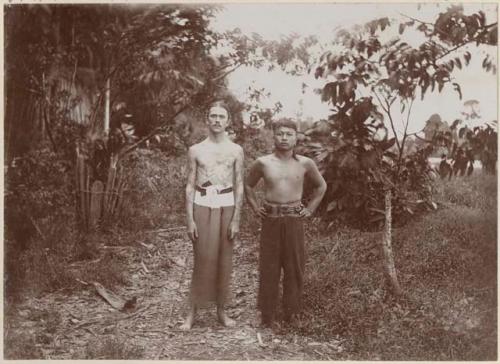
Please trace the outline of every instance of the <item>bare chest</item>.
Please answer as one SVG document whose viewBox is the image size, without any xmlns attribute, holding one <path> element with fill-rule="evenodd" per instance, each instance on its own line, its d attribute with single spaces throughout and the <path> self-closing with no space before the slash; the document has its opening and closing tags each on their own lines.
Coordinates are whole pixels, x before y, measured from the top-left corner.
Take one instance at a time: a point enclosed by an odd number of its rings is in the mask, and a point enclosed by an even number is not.
<svg viewBox="0 0 500 364">
<path fill-rule="evenodd" d="M 234 157 L 233 153 L 216 151 L 200 151 L 200 152 L 197 158 L 198 166 L 203 169 L 208 170 L 215 168 L 219 169 L 220 168 L 232 168 L 235 161 L 235 157 Z"/>
<path fill-rule="evenodd" d="M 304 180 L 305 173 L 305 169 L 300 163 L 296 162 L 294 163 L 270 163 L 264 167 L 264 178 L 268 183 L 273 184 L 289 183 L 296 184 L 302 184 Z"/>
</svg>

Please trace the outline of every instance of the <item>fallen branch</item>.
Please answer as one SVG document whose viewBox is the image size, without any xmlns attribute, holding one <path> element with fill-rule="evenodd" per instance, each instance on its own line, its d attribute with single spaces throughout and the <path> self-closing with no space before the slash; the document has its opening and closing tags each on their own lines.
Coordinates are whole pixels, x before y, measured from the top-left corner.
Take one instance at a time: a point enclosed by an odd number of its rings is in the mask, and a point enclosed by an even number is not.
<svg viewBox="0 0 500 364">
<path fill-rule="evenodd" d="M 141 265 L 143 269 L 145 272 L 146 273 L 150 273 L 149 269 L 148 269 L 143 261 L 141 261 Z"/>
<path fill-rule="evenodd" d="M 86 321 L 68 329 L 64 332 L 63 331 L 62 335 L 67 336 L 70 332 L 75 331 L 83 327 L 94 324 L 98 323 L 101 321 L 98 319 L 94 320 L 92 320 Z"/>
<path fill-rule="evenodd" d="M 89 285 L 90 283 L 84 281 L 79 279 L 80 278 L 75 278 L 76 281 L 84 285 Z"/>
<path fill-rule="evenodd" d="M 260 346 L 264 347 L 266 346 L 263 341 L 261 336 L 260 332 L 257 332 L 257 339 Z"/>
<path fill-rule="evenodd" d="M 106 249 L 113 249 L 120 250 L 131 249 L 134 247 L 128 246 L 108 246 L 105 245 L 101 246 L 101 248 Z"/>
<path fill-rule="evenodd" d="M 313 349 L 313 351 L 322 357 L 323 357 L 327 354 L 324 354 L 320 352 L 315 349 Z"/>
<path fill-rule="evenodd" d="M 69 264 L 70 267 L 73 267 L 83 265 L 88 265 L 97 263 L 102 260 L 103 256 L 100 257 L 91 261 L 80 261 Z"/>
<path fill-rule="evenodd" d="M 182 344 L 184 345 L 199 345 L 200 343 L 200 341 L 193 341 L 191 342 L 186 342 Z"/>
<path fill-rule="evenodd" d="M 107 326 L 110 324 L 115 324 L 119 321 L 130 319 L 137 316 L 150 308 L 151 303 L 143 308 L 131 314 L 124 316 L 104 319 L 97 319 L 86 321 L 82 323 L 68 329 L 60 335 L 66 336 L 70 333 L 83 327 L 95 324 L 102 324 L 102 326 Z"/>
<path fill-rule="evenodd" d="M 162 347 L 155 356 L 155 360 L 159 360 L 161 357 L 165 349 L 165 347 Z"/>
<path fill-rule="evenodd" d="M 187 228 L 184 226 L 176 226 L 174 227 L 166 228 L 162 228 L 149 231 L 152 232 L 168 232 L 170 231 L 183 230 Z"/>
</svg>

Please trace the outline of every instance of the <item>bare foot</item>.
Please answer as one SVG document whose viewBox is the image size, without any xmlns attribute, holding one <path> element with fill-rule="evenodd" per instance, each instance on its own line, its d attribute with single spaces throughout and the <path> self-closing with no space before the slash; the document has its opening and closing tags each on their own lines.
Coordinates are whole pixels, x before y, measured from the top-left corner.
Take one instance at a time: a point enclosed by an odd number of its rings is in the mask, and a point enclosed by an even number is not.
<svg viewBox="0 0 500 364">
<path fill-rule="evenodd" d="M 236 324 L 236 322 L 228 316 L 227 315 L 224 310 L 219 310 L 218 313 L 218 317 L 219 321 L 223 326 L 228 327 L 234 327 Z"/>
<path fill-rule="evenodd" d="M 180 327 L 180 329 L 184 331 L 188 331 L 192 328 L 194 321 L 194 315 L 190 313 L 186 318 L 184 322 Z"/>
</svg>

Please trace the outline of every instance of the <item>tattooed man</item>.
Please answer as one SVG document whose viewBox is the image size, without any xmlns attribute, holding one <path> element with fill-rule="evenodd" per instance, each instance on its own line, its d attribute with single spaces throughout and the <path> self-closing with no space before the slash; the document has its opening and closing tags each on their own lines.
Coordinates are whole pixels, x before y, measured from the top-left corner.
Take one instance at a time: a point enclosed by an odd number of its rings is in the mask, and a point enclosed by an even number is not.
<svg viewBox="0 0 500 364">
<path fill-rule="evenodd" d="M 252 166 L 245 181 L 245 189 L 248 202 L 255 213 L 262 218 L 259 264 L 259 278 L 258 307 L 262 315 L 262 324 L 268 326 L 274 321 L 279 297 L 279 285 L 282 269 L 283 271 L 283 304 L 285 321 L 291 319 L 300 312 L 305 262 L 304 255 L 304 236 L 303 225 L 304 219 L 311 216 L 320 203 L 326 190 L 326 183 L 314 162 L 307 157 L 295 154 L 294 150 L 297 140 L 297 126 L 292 120 L 283 119 L 273 123 L 273 131 L 275 146 L 274 153 L 258 158 Z M 254 190 L 260 179 L 264 180 L 265 200 L 260 207 Z M 307 206 L 302 205 L 304 179 L 311 181 L 312 192 Z"/>
<path fill-rule="evenodd" d="M 191 330 L 195 317 L 197 308 L 211 302 L 216 303 L 219 322 L 225 326 L 234 326 L 235 322 L 226 313 L 224 309 L 228 295 L 232 264 L 233 242 L 239 231 L 240 215 L 244 192 L 243 181 L 243 151 L 241 147 L 230 140 L 225 131 L 230 121 L 228 108 L 220 101 L 210 105 L 206 118 L 208 129 L 208 136 L 204 141 L 190 147 L 188 154 L 188 176 L 186 192 L 187 227 L 189 236 L 193 243 L 194 263 L 190 292 L 190 305 L 188 315 L 180 329 Z"/>
</svg>

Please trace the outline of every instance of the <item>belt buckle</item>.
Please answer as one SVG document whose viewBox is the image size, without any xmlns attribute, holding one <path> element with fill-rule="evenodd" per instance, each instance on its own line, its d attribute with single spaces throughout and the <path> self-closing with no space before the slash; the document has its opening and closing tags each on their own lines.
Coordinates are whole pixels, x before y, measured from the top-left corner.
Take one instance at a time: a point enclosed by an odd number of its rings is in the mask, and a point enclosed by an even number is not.
<svg viewBox="0 0 500 364">
<path fill-rule="evenodd" d="M 215 208 L 219 207 L 218 204 L 217 196 L 218 194 L 218 190 L 216 186 L 207 186 L 206 189 L 206 196 L 208 204 L 213 208 Z"/>
<path fill-rule="evenodd" d="M 282 216 L 286 216 L 290 214 L 290 206 L 280 206 L 280 215 Z"/>
<path fill-rule="evenodd" d="M 207 197 L 212 197 L 218 194 L 218 189 L 214 186 L 209 186 L 204 189 L 206 189 L 206 193 Z"/>
</svg>

